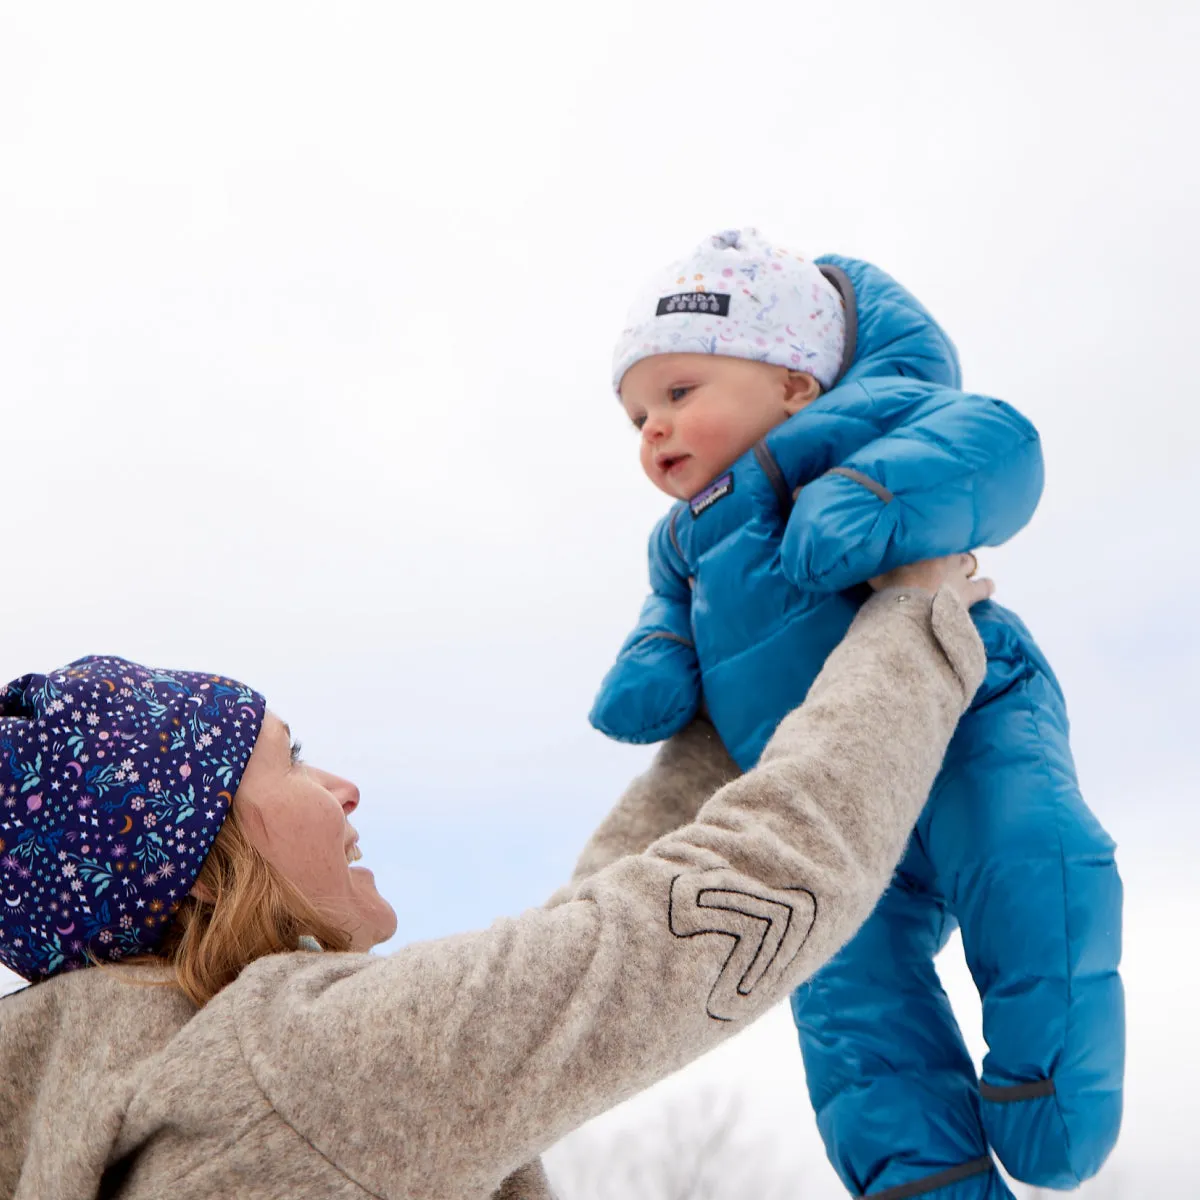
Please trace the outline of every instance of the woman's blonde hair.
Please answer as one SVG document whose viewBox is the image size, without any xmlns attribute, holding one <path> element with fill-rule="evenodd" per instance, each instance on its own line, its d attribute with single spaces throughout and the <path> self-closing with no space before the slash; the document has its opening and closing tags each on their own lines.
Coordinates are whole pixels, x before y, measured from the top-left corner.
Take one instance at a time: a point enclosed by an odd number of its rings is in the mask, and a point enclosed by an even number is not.
<svg viewBox="0 0 1200 1200">
<path fill-rule="evenodd" d="M 350 950 L 350 935 L 330 923 L 300 891 L 273 867 L 251 843 L 239 819 L 236 807 L 231 806 L 195 881 L 192 892 L 181 902 L 156 953 L 125 960 L 122 965 L 144 964 L 169 965 L 174 977 L 163 982 L 176 985 L 201 1008 L 254 961 L 266 955 L 298 950 L 301 936 L 313 937 L 324 951 Z"/>
</svg>

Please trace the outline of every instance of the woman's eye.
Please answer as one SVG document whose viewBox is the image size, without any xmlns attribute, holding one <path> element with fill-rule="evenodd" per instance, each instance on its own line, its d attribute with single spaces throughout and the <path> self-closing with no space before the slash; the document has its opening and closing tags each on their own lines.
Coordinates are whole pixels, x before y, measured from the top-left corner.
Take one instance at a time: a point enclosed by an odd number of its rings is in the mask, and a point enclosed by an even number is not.
<svg viewBox="0 0 1200 1200">
<path fill-rule="evenodd" d="M 690 386 L 680 386 L 669 389 L 669 396 L 672 401 L 678 401 L 684 398 L 692 389 Z"/>
</svg>

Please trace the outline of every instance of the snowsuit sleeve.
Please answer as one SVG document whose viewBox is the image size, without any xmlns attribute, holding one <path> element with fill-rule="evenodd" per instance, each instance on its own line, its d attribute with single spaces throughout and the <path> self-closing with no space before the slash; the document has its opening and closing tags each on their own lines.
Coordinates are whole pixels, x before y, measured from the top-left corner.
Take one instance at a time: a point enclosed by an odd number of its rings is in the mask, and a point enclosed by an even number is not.
<svg viewBox="0 0 1200 1200">
<path fill-rule="evenodd" d="M 651 592 L 645 601 L 636 627 L 622 645 L 616 661 L 603 680 L 588 720 L 597 730 L 618 741 L 647 744 L 660 741 L 682 730 L 699 710 L 701 702 L 700 669 L 692 633 L 691 592 L 686 570 L 671 544 L 671 513 L 659 524 L 651 538 L 649 551 Z"/>
<path fill-rule="evenodd" d="M 799 491 L 781 545 L 781 568 L 798 588 L 829 592 L 844 590 L 904 564 L 1005 542 L 1030 521 L 1044 486 L 1040 438 L 1028 419 L 1000 400 L 920 383 L 866 380 L 859 385 L 873 404 L 902 413 L 904 418 Z M 905 403 L 905 390 L 916 393 L 917 404 Z"/>
<path fill-rule="evenodd" d="M 799 710 L 785 718 L 756 769 L 720 788 L 691 823 L 589 877 L 569 903 L 498 922 L 486 930 L 408 947 L 389 958 L 323 954 L 298 967 L 295 956 L 271 956 L 252 965 L 232 990 L 239 1009 L 231 1013 L 243 1056 L 265 1100 L 306 1143 L 372 1194 L 391 1195 L 398 1177 L 410 1192 L 435 1199 L 492 1194 L 501 1180 L 579 1124 L 694 1059 L 778 1002 L 843 944 L 868 914 L 892 873 L 961 714 L 985 670 L 982 646 L 966 611 L 949 591 L 934 596 L 884 593 L 865 607 Z"/>
</svg>

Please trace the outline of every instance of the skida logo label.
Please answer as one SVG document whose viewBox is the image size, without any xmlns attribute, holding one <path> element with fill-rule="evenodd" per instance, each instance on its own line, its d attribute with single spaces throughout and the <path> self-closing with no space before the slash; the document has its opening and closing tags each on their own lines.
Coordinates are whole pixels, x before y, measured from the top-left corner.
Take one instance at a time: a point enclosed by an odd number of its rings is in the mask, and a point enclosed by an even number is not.
<svg viewBox="0 0 1200 1200">
<path fill-rule="evenodd" d="M 658 302 L 655 316 L 662 316 L 674 313 L 703 313 L 725 317 L 729 315 L 730 295 L 722 293 L 690 292 L 662 297 Z"/>
<path fill-rule="evenodd" d="M 697 517 L 733 491 L 734 483 L 732 472 L 727 472 L 691 499 L 689 503 L 693 517 Z"/>
</svg>

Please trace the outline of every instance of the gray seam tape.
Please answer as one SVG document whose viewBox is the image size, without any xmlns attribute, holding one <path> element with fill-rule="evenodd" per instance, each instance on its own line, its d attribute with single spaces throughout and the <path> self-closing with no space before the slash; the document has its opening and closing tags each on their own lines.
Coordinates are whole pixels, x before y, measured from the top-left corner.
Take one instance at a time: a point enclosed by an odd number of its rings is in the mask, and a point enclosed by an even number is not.
<svg viewBox="0 0 1200 1200">
<path fill-rule="evenodd" d="M 978 1159 L 935 1173 L 913 1182 L 886 1189 L 877 1193 L 861 1194 L 860 1200 L 909 1200 L 993 1169 L 993 1165 L 989 1156 L 986 1155 Z"/>
<path fill-rule="evenodd" d="M 665 631 L 663 632 L 652 632 L 639 639 L 634 645 L 640 645 L 647 641 L 657 639 L 669 640 L 677 642 L 686 646 L 694 648 L 694 643 L 680 635 Z"/>
<path fill-rule="evenodd" d="M 886 488 L 863 473 L 852 468 L 839 466 L 830 469 L 829 473 L 842 475 L 858 483 L 873 493 L 886 504 L 893 501 L 894 495 Z"/>
<path fill-rule="evenodd" d="M 753 448 L 755 457 L 775 492 L 784 520 L 788 518 L 794 503 L 782 471 L 764 441 L 760 440 Z"/>
<path fill-rule="evenodd" d="M 837 385 L 853 364 L 857 348 L 857 335 L 858 329 L 856 295 L 851 281 L 843 270 L 831 264 L 818 264 L 820 272 L 840 293 L 844 302 L 845 318 L 845 341 L 842 359 L 838 372 L 829 389 Z"/>
<path fill-rule="evenodd" d="M 669 537 L 673 547 L 681 560 L 687 563 L 686 557 L 683 552 L 679 542 L 676 530 L 676 523 L 681 509 L 677 506 L 672 512 L 668 526 Z"/>
<path fill-rule="evenodd" d="M 1029 1083 L 1005 1086 L 999 1086 L 980 1082 L 979 1091 L 982 1099 L 993 1102 L 1006 1103 L 1044 1097 L 1055 1094 L 1055 1086 L 1053 1078 Z"/>
</svg>

